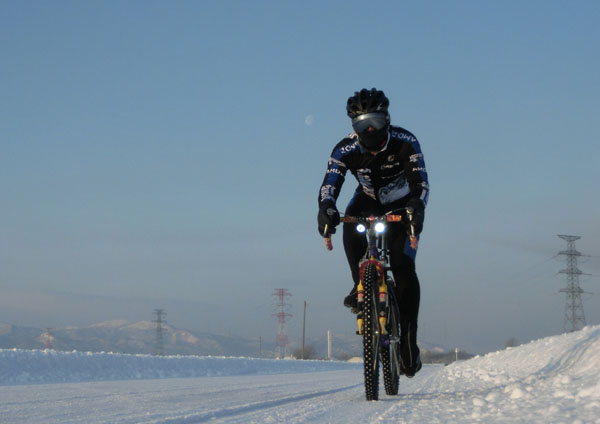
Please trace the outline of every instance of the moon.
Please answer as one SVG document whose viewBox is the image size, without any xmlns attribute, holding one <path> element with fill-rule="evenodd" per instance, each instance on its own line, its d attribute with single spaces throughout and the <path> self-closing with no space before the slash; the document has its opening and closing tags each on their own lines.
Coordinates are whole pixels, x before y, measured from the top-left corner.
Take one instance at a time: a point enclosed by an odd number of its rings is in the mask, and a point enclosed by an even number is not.
<svg viewBox="0 0 600 424">
<path fill-rule="evenodd" d="M 305 116 L 305 124 L 310 127 L 313 124 L 314 120 L 314 116 L 312 114 Z"/>
</svg>

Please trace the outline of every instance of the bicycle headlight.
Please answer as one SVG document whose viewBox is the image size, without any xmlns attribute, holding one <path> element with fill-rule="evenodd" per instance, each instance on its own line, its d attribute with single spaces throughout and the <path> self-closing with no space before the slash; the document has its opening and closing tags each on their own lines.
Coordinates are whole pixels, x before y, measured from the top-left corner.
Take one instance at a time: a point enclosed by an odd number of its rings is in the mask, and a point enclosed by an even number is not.
<svg viewBox="0 0 600 424">
<path fill-rule="evenodd" d="M 359 224 L 356 226 L 356 230 L 360 233 L 363 233 L 367 230 L 366 229 L 365 225 L 361 224 Z"/>
<path fill-rule="evenodd" d="M 374 228 L 377 233 L 382 233 L 384 232 L 386 227 L 384 223 L 380 222 L 379 222 L 377 223 L 376 223 Z"/>
</svg>

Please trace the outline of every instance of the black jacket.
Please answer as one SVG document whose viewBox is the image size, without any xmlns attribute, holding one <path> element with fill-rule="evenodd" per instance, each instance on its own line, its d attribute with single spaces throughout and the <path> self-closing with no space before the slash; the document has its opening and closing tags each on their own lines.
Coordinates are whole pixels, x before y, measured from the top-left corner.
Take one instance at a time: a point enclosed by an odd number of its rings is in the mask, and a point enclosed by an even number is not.
<svg viewBox="0 0 600 424">
<path fill-rule="evenodd" d="M 424 160 L 419 143 L 415 136 L 403 128 L 391 126 L 387 143 L 383 149 L 375 154 L 365 150 L 359 145 L 356 133 L 352 133 L 337 144 L 334 148 L 328 163 L 326 174 L 320 189 L 319 198 L 319 207 L 325 207 L 329 204 L 336 202 L 348 170 L 355 176 L 359 183 L 357 191 L 361 191 L 369 197 L 377 201 L 383 206 L 393 208 L 405 206 L 408 200 L 415 198 L 421 199 L 426 207 L 429 191 L 428 178 Z"/>
</svg>

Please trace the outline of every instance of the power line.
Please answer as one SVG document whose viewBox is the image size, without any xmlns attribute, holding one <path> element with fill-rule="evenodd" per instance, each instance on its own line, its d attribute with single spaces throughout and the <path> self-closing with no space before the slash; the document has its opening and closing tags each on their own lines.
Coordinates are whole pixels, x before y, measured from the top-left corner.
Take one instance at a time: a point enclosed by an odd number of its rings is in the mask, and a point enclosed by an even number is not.
<svg viewBox="0 0 600 424">
<path fill-rule="evenodd" d="M 557 254 L 549 258 L 547 258 L 542 261 L 535 263 L 524 269 L 515 273 L 507 278 L 510 280 L 514 280 L 526 273 L 532 270 L 553 260 L 559 256 L 559 254 Z"/>
</svg>

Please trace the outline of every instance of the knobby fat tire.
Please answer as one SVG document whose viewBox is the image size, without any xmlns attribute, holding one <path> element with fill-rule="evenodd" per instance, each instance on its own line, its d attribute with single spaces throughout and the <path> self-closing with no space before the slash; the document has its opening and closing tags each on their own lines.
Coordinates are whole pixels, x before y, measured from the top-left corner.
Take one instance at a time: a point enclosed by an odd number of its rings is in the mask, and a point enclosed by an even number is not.
<svg viewBox="0 0 600 424">
<path fill-rule="evenodd" d="M 395 357 L 397 358 L 398 352 L 399 332 L 397 308 L 395 302 L 392 297 L 388 303 L 389 305 L 387 313 L 387 317 L 388 337 L 394 342 L 380 348 L 380 353 L 382 366 L 385 391 L 387 395 L 397 395 L 399 387 L 399 376 Z M 392 290 L 388 285 L 388 293 Z"/>
<path fill-rule="evenodd" d="M 365 269 L 363 280 L 364 297 L 363 312 L 364 321 L 363 336 L 364 381 L 366 398 L 369 401 L 374 400 L 378 400 L 379 376 L 379 357 L 378 359 L 379 343 L 378 318 L 377 305 L 378 299 L 375 295 L 377 271 L 373 264 L 368 264 Z"/>
</svg>

